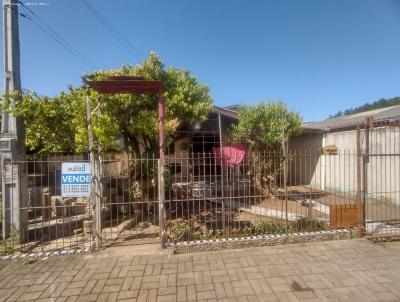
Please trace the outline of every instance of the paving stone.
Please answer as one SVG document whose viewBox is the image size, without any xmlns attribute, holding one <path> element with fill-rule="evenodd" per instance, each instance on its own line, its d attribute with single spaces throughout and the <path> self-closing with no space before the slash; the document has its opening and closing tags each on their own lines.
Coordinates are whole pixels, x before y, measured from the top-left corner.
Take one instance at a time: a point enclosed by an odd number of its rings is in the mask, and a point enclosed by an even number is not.
<svg viewBox="0 0 400 302">
<path fill-rule="evenodd" d="M 80 294 L 82 290 L 82 288 L 66 288 L 61 295 L 64 296 L 76 296 Z"/>
<path fill-rule="evenodd" d="M 138 302 L 143 302 L 147 301 L 148 292 L 150 291 L 147 290 L 140 290 L 138 294 L 137 301 Z"/>
<path fill-rule="evenodd" d="M 246 296 L 255 294 L 251 286 L 247 286 L 245 287 L 234 287 L 234 291 L 236 296 Z"/>
<path fill-rule="evenodd" d="M 123 285 L 106 285 L 102 288 L 102 292 L 107 293 L 119 292 L 122 286 Z"/>
<path fill-rule="evenodd" d="M 160 287 L 162 288 L 158 288 L 158 293 L 159 297 L 161 295 L 172 295 L 172 294 L 176 295 L 177 291 L 177 288 L 175 287 Z"/>
<path fill-rule="evenodd" d="M 226 295 L 224 287 L 222 282 L 218 282 L 220 283 L 214 283 L 214 287 L 217 298 L 221 299 L 222 298 L 226 297 L 228 295 Z"/>
<path fill-rule="evenodd" d="M 21 295 L 18 299 L 18 301 L 29 301 L 37 299 L 41 294 L 41 292 L 27 292 L 29 293 L 25 293 Z"/>
<path fill-rule="evenodd" d="M 0 301 L 22 301 L 35 300 L 39 302 L 112 301 L 257 301 L 358 301 L 366 302 L 385 301 L 400 301 L 400 254 L 398 250 L 386 248 L 364 240 L 341 241 L 282 246 L 256 248 L 244 250 L 226 251 L 199 254 L 163 256 L 107 256 L 107 261 L 104 257 L 75 255 L 54 257 L 25 266 L 19 261 L 0 261 Z"/>
<path fill-rule="evenodd" d="M 99 293 L 101 292 L 103 288 L 106 283 L 107 280 L 105 279 L 100 279 L 102 280 L 98 280 L 94 287 L 92 291 L 92 293 Z"/>
<path fill-rule="evenodd" d="M 182 301 L 186 301 L 187 300 L 186 291 L 186 286 L 180 286 L 178 287 L 177 288 L 177 300 L 178 302 Z"/>
<path fill-rule="evenodd" d="M 213 291 L 203 291 L 197 292 L 197 299 L 200 300 L 205 300 L 217 298 L 216 297 L 215 291 L 211 290 Z"/>
<path fill-rule="evenodd" d="M 79 296 L 77 301 L 82 302 L 86 302 L 86 301 L 88 302 L 97 301 L 98 294 L 84 294 Z"/>
<path fill-rule="evenodd" d="M 177 298 L 175 294 L 169 294 L 171 295 L 166 295 L 158 296 L 157 298 L 157 302 L 173 302 L 177 301 Z"/>
<path fill-rule="evenodd" d="M 137 290 L 128 290 L 130 291 L 126 290 L 127 291 L 123 290 L 125 291 L 120 291 L 118 295 L 118 299 L 126 299 L 137 298 L 139 291 Z"/>
<path fill-rule="evenodd" d="M 288 284 L 284 283 L 280 284 L 273 284 L 272 283 L 271 288 L 275 293 L 286 292 L 292 291 L 292 289 Z"/>
<path fill-rule="evenodd" d="M 197 297 L 195 287 L 194 285 L 190 285 L 186 287 L 187 300 L 190 301 L 196 301 L 197 299 Z"/>
</svg>

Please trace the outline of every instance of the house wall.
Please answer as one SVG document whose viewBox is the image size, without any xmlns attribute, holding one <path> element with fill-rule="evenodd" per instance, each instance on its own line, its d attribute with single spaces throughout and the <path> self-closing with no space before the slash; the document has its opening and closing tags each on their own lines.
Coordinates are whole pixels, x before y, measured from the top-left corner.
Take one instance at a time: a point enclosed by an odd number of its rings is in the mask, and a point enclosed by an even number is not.
<svg viewBox="0 0 400 302">
<path fill-rule="evenodd" d="M 290 141 L 290 152 L 295 155 L 290 164 L 290 171 L 292 175 L 288 182 L 292 185 L 309 185 L 316 188 L 348 193 L 348 194 L 355 195 L 357 191 L 357 160 L 356 147 L 357 137 L 356 130 L 351 130 L 322 134 L 313 134 L 303 135 Z M 370 146 L 369 154 L 375 154 L 370 157 L 366 174 L 367 180 L 367 190 L 370 197 L 383 198 L 390 200 L 400 205 L 400 131 L 398 127 L 382 127 L 373 129 L 369 134 Z M 336 155 L 327 155 L 320 151 L 323 147 L 331 145 L 336 146 L 338 151 Z M 361 135 L 362 153 L 365 153 L 366 135 L 365 130 L 361 130 Z"/>
<path fill-rule="evenodd" d="M 352 130 L 348 131 L 344 131 L 325 134 L 325 146 L 335 146 L 337 149 L 337 155 L 320 155 L 320 165 L 325 166 L 325 169 L 321 169 L 325 172 L 324 178 L 325 182 L 321 185 L 324 189 L 347 193 L 355 196 L 357 192 L 357 144 L 357 135 L 356 130 Z"/>
<path fill-rule="evenodd" d="M 370 148 L 369 153 L 371 154 L 368 166 L 368 171 L 367 175 L 368 183 L 368 193 L 373 197 L 378 197 L 382 196 L 399 204 L 400 204 L 400 127 L 383 127 L 375 129 L 370 134 Z M 384 156 L 375 156 L 375 154 L 379 154 Z"/>
<path fill-rule="evenodd" d="M 303 134 L 300 136 L 290 139 L 289 144 L 289 151 L 291 155 L 289 163 L 289 172 L 288 181 L 290 185 L 308 185 L 313 182 L 315 186 L 319 184 L 314 183 L 320 179 L 320 153 L 323 146 L 324 135 L 319 133 L 317 134 L 311 133 L 309 134 Z"/>
</svg>

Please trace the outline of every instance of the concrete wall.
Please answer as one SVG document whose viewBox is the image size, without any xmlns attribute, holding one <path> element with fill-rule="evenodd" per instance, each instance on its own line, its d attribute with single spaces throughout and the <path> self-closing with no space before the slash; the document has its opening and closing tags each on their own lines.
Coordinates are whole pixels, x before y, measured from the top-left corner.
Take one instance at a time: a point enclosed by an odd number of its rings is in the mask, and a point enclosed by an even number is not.
<svg viewBox="0 0 400 302">
<path fill-rule="evenodd" d="M 325 146 L 333 145 L 337 147 L 338 153 L 335 155 L 321 155 L 321 165 L 326 167 L 321 169 L 325 172 L 325 184 L 324 182 L 325 189 L 335 191 L 348 193 L 355 196 L 357 192 L 357 144 L 356 146 L 357 137 L 356 130 L 351 130 L 349 131 L 344 131 L 325 134 Z"/>
<path fill-rule="evenodd" d="M 373 197 L 378 197 L 382 196 L 399 204 L 400 204 L 400 127 L 387 127 L 385 128 L 378 128 L 370 133 L 370 148 L 369 153 L 372 155 L 369 162 L 367 175 L 368 181 L 368 193 Z"/>
<path fill-rule="evenodd" d="M 310 185 L 317 188 L 352 194 L 356 195 L 357 187 L 357 181 L 356 130 L 350 130 L 323 134 L 304 134 L 290 141 L 289 146 L 290 151 L 293 155 L 290 164 L 289 184 L 294 185 Z M 368 193 L 370 197 L 383 198 L 400 204 L 400 127 L 383 127 L 374 129 L 369 133 L 370 147 L 369 153 L 371 154 L 366 175 L 367 179 Z M 329 145 L 335 145 L 338 151 L 336 155 L 327 155 L 320 150 Z M 365 152 L 366 140 L 366 134 L 364 129 L 361 133 L 362 154 Z"/>
<path fill-rule="evenodd" d="M 289 151 L 291 155 L 289 162 L 289 172 L 288 181 L 290 185 L 308 185 L 312 182 L 315 186 L 320 185 L 315 183 L 315 182 L 320 180 L 320 174 L 319 172 L 321 168 L 320 161 L 320 156 L 323 145 L 323 134 L 304 134 L 300 136 L 293 138 L 289 142 Z"/>
</svg>

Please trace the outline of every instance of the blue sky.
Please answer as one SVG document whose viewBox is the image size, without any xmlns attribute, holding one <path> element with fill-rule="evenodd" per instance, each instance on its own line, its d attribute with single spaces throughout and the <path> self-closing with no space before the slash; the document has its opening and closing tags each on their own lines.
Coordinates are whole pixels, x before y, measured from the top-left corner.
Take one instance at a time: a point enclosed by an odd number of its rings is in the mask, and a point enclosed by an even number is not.
<svg viewBox="0 0 400 302">
<path fill-rule="evenodd" d="M 253 104 L 260 100 L 284 100 L 292 110 L 299 111 L 306 121 L 323 119 L 341 110 L 385 97 L 400 96 L 400 2 L 395 0 L 339 0 L 331 1 L 309 0 L 277 1 L 257 0 L 155 0 L 151 1 L 127 0 L 88 0 L 101 14 L 127 37 L 133 45 L 146 55 L 152 50 L 156 51 L 167 65 L 189 68 L 198 79 L 209 86 L 214 102 L 220 106 L 234 104 Z M 114 68 L 127 63 L 134 65 L 138 63 L 138 59 L 120 45 L 89 12 L 80 0 L 36 0 L 47 4 L 28 6 L 74 46 L 103 69 Z M 68 84 L 79 85 L 81 74 L 90 70 L 27 20 L 21 18 L 20 27 L 22 87 L 47 95 L 54 95 L 67 88 Z M 27 4 L 35 4 L 35 0 L 22 0 Z"/>
</svg>

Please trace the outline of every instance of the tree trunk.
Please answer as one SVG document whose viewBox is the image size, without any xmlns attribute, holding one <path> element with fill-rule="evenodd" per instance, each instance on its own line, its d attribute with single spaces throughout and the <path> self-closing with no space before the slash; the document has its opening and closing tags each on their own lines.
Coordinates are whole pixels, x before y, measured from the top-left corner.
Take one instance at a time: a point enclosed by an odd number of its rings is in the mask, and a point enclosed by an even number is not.
<svg viewBox="0 0 400 302">
<path fill-rule="evenodd" d="M 122 170 L 122 174 L 128 173 L 129 175 L 129 145 L 128 136 L 125 134 L 123 134 L 123 153 Z"/>
</svg>

